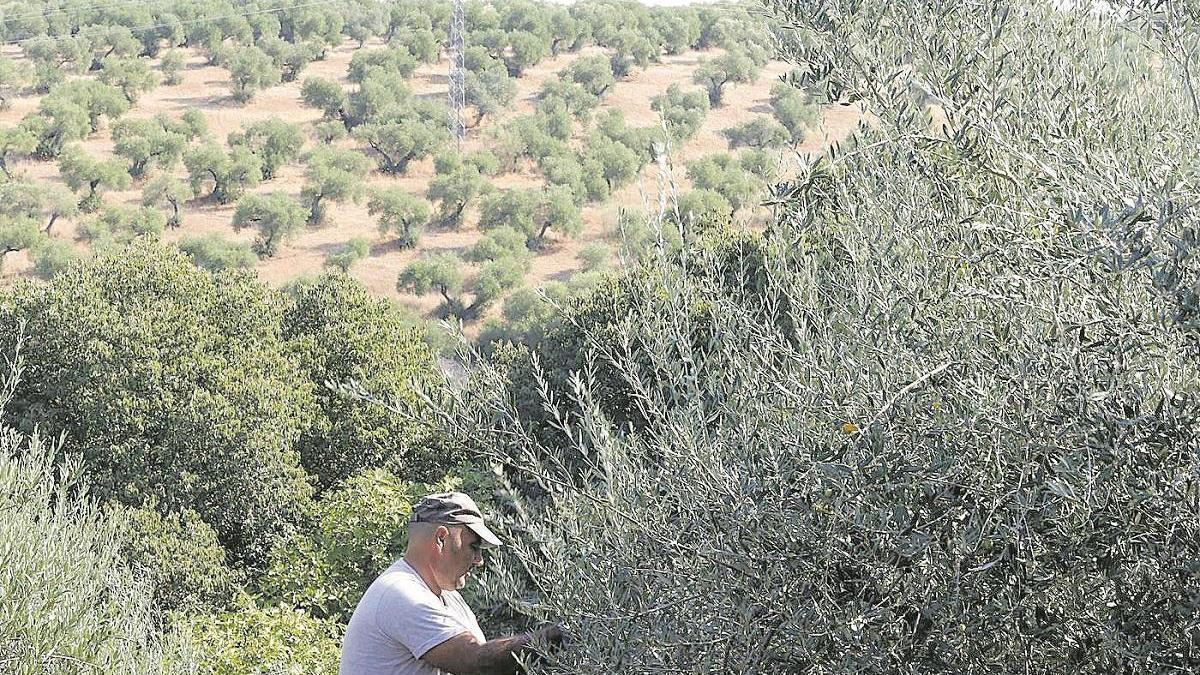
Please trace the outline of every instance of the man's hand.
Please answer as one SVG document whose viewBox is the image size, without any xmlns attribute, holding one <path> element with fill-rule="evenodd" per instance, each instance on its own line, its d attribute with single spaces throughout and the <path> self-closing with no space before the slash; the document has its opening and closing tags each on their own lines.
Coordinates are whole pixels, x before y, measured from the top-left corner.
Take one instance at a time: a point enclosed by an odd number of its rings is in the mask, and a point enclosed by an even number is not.
<svg viewBox="0 0 1200 675">
<path fill-rule="evenodd" d="M 543 627 L 536 631 L 535 636 L 545 640 L 550 646 L 556 649 L 561 647 L 568 637 L 567 633 L 562 629 L 561 624 L 555 623 Z"/>
<path fill-rule="evenodd" d="M 535 632 L 507 638 L 499 638 L 481 644 L 471 633 L 463 633 L 430 649 L 421 659 L 433 666 L 456 675 L 506 675 L 519 672 L 519 665 L 515 657 L 525 653 L 530 642 L 543 638 L 552 649 L 559 649 L 567 637 L 559 624 L 550 624 L 539 629 Z"/>
</svg>

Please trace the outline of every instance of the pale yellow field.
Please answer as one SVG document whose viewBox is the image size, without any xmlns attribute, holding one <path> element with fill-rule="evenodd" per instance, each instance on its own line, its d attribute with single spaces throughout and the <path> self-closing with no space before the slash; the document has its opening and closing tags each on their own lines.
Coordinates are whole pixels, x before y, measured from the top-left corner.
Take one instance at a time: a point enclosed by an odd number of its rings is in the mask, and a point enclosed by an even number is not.
<svg viewBox="0 0 1200 675">
<path fill-rule="evenodd" d="M 720 131 L 757 115 L 769 114 L 769 89 L 791 66 L 774 61 L 750 84 L 728 86 L 725 105 L 709 112 L 699 133 L 683 146 L 671 149 L 672 179 L 664 182 L 656 165 L 647 166 L 636 182 L 618 191 L 608 202 L 584 207 L 585 231 L 576 239 L 553 241 L 540 252 L 526 281 L 535 285 L 551 279 L 565 279 L 580 266 L 575 255 L 586 242 L 612 239 L 617 209 L 657 204 L 663 182 L 682 190 L 688 187 L 684 173 L 686 162 L 727 147 Z M 416 250 L 401 251 L 379 233 L 363 202 L 332 205 L 329 225 L 308 230 L 274 257 L 261 260 L 256 267 L 261 279 L 278 286 L 302 274 L 320 270 L 329 254 L 342 250 L 351 237 L 365 237 L 374 242 L 369 257 L 354 266 L 352 273 L 379 296 L 394 298 L 425 315 L 437 306 L 437 298 L 402 295 L 395 290 L 396 276 L 407 263 L 428 251 L 462 251 L 478 238 L 473 213 L 458 231 L 427 230 Z M 325 60 L 311 63 L 296 82 L 275 86 L 258 93 L 248 104 L 238 104 L 229 95 L 229 75 L 224 69 L 205 65 L 202 56 L 191 54 L 180 85 L 159 87 L 141 96 L 128 115 L 145 118 L 161 112 L 176 117 L 192 107 L 204 112 L 211 134 L 223 144 L 228 133 L 254 121 L 274 117 L 306 126 L 320 119 L 320 112 L 303 105 L 299 90 L 305 77 L 318 76 L 336 79 L 347 87 L 346 70 L 357 45 L 349 41 L 329 52 Z M 618 82 L 602 101 L 602 108 L 619 108 L 633 127 L 659 123 L 649 101 L 673 82 L 690 87 L 691 75 L 701 61 L 717 54 L 692 52 L 669 57 Z M 518 81 L 518 100 L 505 114 L 469 131 L 464 150 L 486 147 L 488 129 L 508 117 L 531 113 L 535 93 L 574 59 L 599 50 L 591 47 L 580 54 L 563 54 L 529 69 Z M 182 228 L 166 232 L 167 241 L 215 231 L 232 240 L 252 241 L 254 231 L 235 232 L 230 224 L 234 207 L 195 200 L 188 204 Z M 820 151 L 833 139 L 844 137 L 859 121 L 853 109 L 831 105 L 824 112 L 824 128 L 812 132 L 800 152 Z M 413 163 L 404 177 L 373 173 L 368 178 L 368 185 L 399 185 L 422 197 L 434 173 L 431 159 Z M 420 67 L 409 82 L 416 94 L 446 95 L 446 63 Z M 254 192 L 280 192 L 299 196 L 304 166 L 297 163 L 284 167 L 274 179 L 255 188 Z M 29 161 L 17 164 L 16 171 L 38 180 L 59 181 L 56 163 Z M 38 105 L 36 96 L 15 97 L 11 108 L 0 113 L 0 124 L 13 125 Z M 528 170 L 495 177 L 497 187 L 529 187 L 541 184 L 540 176 Z M 111 156 L 112 143 L 106 127 L 82 143 L 95 156 Z M 140 204 L 142 184 L 137 182 L 128 190 L 105 194 L 106 203 Z M 29 262 L 23 253 L 9 254 L 2 274 L 8 278 L 28 273 Z M 54 226 L 56 237 L 74 239 L 76 222 L 62 221 Z M 764 214 L 749 213 L 745 217 L 762 221 Z M 380 48 L 378 43 L 369 43 L 364 49 Z M 175 171 L 182 177 L 186 175 L 181 165 Z M 10 48 L 9 55 L 17 58 L 20 53 Z"/>
</svg>

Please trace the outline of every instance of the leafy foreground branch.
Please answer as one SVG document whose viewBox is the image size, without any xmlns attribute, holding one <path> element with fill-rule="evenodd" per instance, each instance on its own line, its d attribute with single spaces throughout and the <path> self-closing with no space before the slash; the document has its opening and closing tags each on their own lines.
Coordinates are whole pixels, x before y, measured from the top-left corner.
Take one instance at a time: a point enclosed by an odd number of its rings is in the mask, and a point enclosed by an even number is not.
<svg viewBox="0 0 1200 675">
<path fill-rule="evenodd" d="M 510 526 L 522 535 L 492 572 L 489 592 L 517 613 L 566 619 L 576 642 L 538 672 L 563 673 L 772 672 L 809 673 L 1190 671 L 1200 667 L 1200 466 L 1198 458 L 1197 236 L 1194 138 L 1200 130 L 1179 70 L 1133 33 L 1143 24 L 1023 2 L 857 3 L 776 4 L 793 28 L 789 50 L 812 65 L 804 83 L 831 98 L 863 101 L 877 120 L 850 144 L 803 168 L 801 178 L 778 194 L 779 220 L 768 233 L 702 240 L 676 256 L 661 251 L 585 301 L 569 306 L 539 342 L 497 350 L 496 363 L 479 363 L 440 420 L 447 434 L 491 460 L 511 484 Z"/>
</svg>

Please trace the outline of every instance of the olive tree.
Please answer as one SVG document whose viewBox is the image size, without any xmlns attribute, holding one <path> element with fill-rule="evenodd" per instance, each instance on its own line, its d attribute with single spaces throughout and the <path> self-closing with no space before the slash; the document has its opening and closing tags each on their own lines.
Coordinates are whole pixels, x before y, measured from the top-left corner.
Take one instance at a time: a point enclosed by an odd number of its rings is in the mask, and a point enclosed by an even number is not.
<svg viewBox="0 0 1200 675">
<path fill-rule="evenodd" d="M 48 236 L 40 229 L 38 222 L 28 217 L 12 217 L 4 214 L 0 219 L 0 270 L 2 270 L 4 261 L 9 253 L 34 248 Z"/>
<path fill-rule="evenodd" d="M 230 74 L 232 95 L 235 101 L 243 103 L 248 101 L 261 89 L 277 84 L 280 80 L 281 74 L 269 55 L 257 47 L 247 46 L 236 50 L 225 64 Z"/>
<path fill-rule="evenodd" d="M 39 93 L 45 93 L 64 81 L 67 74 L 77 74 L 89 69 L 92 62 L 90 40 L 82 36 L 69 36 L 55 37 L 41 34 L 22 43 L 22 50 L 33 63 L 35 83 L 35 90 Z"/>
<path fill-rule="evenodd" d="M 69 188 L 77 193 L 84 191 L 79 202 L 79 209 L 86 213 L 94 212 L 101 206 L 101 192 L 106 189 L 125 189 L 131 184 L 130 174 L 123 164 L 116 160 L 97 160 L 76 144 L 64 149 L 59 159 L 59 172 Z"/>
<path fill-rule="evenodd" d="M 431 119 L 414 116 L 401 120 L 378 123 L 369 122 L 356 127 L 353 133 L 354 138 L 368 145 L 377 157 L 380 170 L 386 173 L 403 174 L 411 161 L 427 156 L 446 143 L 448 136 L 444 119 Z"/>
<path fill-rule="evenodd" d="M 737 156 L 726 153 L 715 153 L 687 165 L 687 176 L 698 189 L 710 190 L 724 196 L 731 208 L 730 214 L 755 202 L 765 186 L 760 178 L 745 169 L 739 161 Z"/>
<path fill-rule="evenodd" d="M 147 59 L 141 58 L 119 58 L 110 56 L 104 59 L 101 65 L 99 76 L 101 82 L 118 88 L 130 103 L 135 102 L 138 96 L 153 89 L 158 83 L 158 77 L 151 68 Z"/>
<path fill-rule="evenodd" d="M 27 64 L 6 57 L 0 59 L 0 110 L 8 110 L 11 106 L 11 98 L 18 93 L 30 83 L 32 74 Z"/>
<path fill-rule="evenodd" d="M 26 125 L 22 124 L 16 127 L 0 128 L 0 170 L 6 178 L 11 180 L 13 176 L 11 164 L 15 159 L 32 155 L 38 147 L 38 139 Z"/>
<path fill-rule="evenodd" d="M 262 180 L 272 180 L 280 167 L 297 159 L 304 142 L 303 135 L 298 125 L 288 123 L 276 117 L 272 117 L 243 126 L 241 131 L 231 132 L 226 140 L 230 148 L 244 148 L 260 160 Z"/>
<path fill-rule="evenodd" d="M 512 77 L 521 77 L 526 69 L 538 63 L 550 55 L 550 44 L 544 36 L 523 30 L 518 30 L 508 34 L 508 49 L 503 58 L 505 66 Z"/>
<path fill-rule="evenodd" d="M 562 186 L 550 186 L 542 189 L 507 189 L 495 192 L 484 198 L 481 203 L 479 227 L 485 231 L 501 227 L 514 229 L 525 235 L 527 246 L 533 250 L 544 246 L 546 236 L 550 230 L 572 237 L 581 233 L 583 225 L 579 205 L 570 189 Z"/>
<path fill-rule="evenodd" d="M 106 206 L 98 216 L 81 224 L 78 231 L 79 237 L 90 244 L 94 250 L 111 249 L 121 249 L 137 239 L 144 238 L 157 241 L 165 230 L 166 216 L 160 209 L 146 207 L 132 207 L 121 205 Z"/>
<path fill-rule="evenodd" d="M 773 114 L 776 120 L 786 128 L 790 135 L 791 142 L 794 146 L 804 141 L 806 130 L 818 126 L 821 120 L 820 109 L 809 101 L 807 95 L 797 87 L 785 82 L 773 84 L 770 94 L 770 102 Z"/>
<path fill-rule="evenodd" d="M 347 96 L 345 90 L 337 82 L 319 77 L 310 77 L 305 79 L 301 89 L 301 97 L 306 105 L 319 109 L 327 120 L 343 120 L 346 114 Z"/>
<path fill-rule="evenodd" d="M 442 299 L 442 307 L 447 313 L 460 315 L 466 305 L 459 296 L 463 290 L 464 276 L 462 271 L 463 261 L 458 257 L 450 253 L 439 253 L 425 256 L 407 265 L 398 277 L 396 287 L 399 292 L 423 295 L 435 291 Z"/>
<path fill-rule="evenodd" d="M 465 103 L 474 108 L 475 118 L 469 126 L 478 126 L 486 116 L 496 114 L 507 109 L 515 98 L 517 86 L 502 62 L 484 54 L 484 60 L 476 67 L 465 71 L 463 84 Z"/>
<path fill-rule="evenodd" d="M 652 37 L 634 28 L 625 28 L 618 30 L 605 44 L 613 50 L 610 60 L 611 68 L 613 75 L 618 78 L 623 78 L 629 75 L 635 65 L 641 68 L 645 68 L 658 59 L 660 49 Z"/>
<path fill-rule="evenodd" d="M 368 213 L 377 218 L 379 231 L 385 235 L 394 233 L 398 246 L 403 249 L 415 247 L 420 237 L 423 228 L 429 220 L 431 210 L 427 202 L 418 198 L 402 188 L 385 188 L 372 190 L 368 203 Z"/>
<path fill-rule="evenodd" d="M 1195 236 L 1196 185 L 1188 179 L 1200 112 L 1187 87 L 1191 63 L 1167 32 L 1194 38 L 1197 22 L 1178 4 L 1154 15 L 1097 12 L 1095 6 L 1015 1 L 983 4 L 771 2 L 785 23 L 784 57 L 809 67 L 804 86 L 863 104 L 874 118 L 837 149 L 803 163 L 767 235 L 718 233 L 677 257 L 661 253 L 575 307 L 536 348 L 538 358 L 513 358 L 499 371 L 480 365 L 447 421 L 454 436 L 511 473 L 516 531 L 529 529 L 493 598 L 520 597 L 541 616 L 568 622 L 580 641 L 546 659 L 541 673 L 611 673 L 614 661 L 640 672 L 1163 672 L 1196 670 L 1200 657 L 1193 637 L 1200 600 L 1194 593 L 1200 505 L 1194 430 L 1200 406 L 1183 392 L 1197 376 L 1196 258 L 1183 242 Z M 926 89 L 947 107 L 945 130 L 934 131 L 912 88 Z M 537 407 L 561 429 L 551 444 L 530 431 Z"/>
<path fill-rule="evenodd" d="M 580 85 L 596 97 L 603 97 L 612 87 L 616 83 L 611 61 L 600 54 L 577 59 L 561 73 L 560 77 Z"/>
<path fill-rule="evenodd" d="M 406 78 L 410 77 L 418 65 L 418 60 L 411 52 L 404 48 L 390 46 L 382 49 L 360 50 L 355 52 L 350 62 L 347 73 L 347 78 L 351 83 L 361 84 L 371 72 L 377 69 Z"/>
<path fill-rule="evenodd" d="M 533 252 L 529 250 L 527 234 L 519 229 L 506 225 L 499 225 L 490 229 L 463 253 L 463 260 L 475 263 L 483 263 L 509 258 L 521 263 L 522 267 L 528 271 L 530 266 L 533 262 Z"/>
<path fill-rule="evenodd" d="M 178 163 L 187 144 L 202 131 L 190 125 L 185 121 L 175 121 L 162 112 L 153 117 L 136 119 L 124 118 L 115 123 L 112 129 L 113 153 L 127 161 L 129 174 L 134 178 L 141 178 L 152 165 L 165 172 L 173 169 Z"/>
<path fill-rule="evenodd" d="M 757 116 L 741 124 L 724 129 L 720 132 L 728 141 L 730 149 L 744 146 L 756 149 L 773 148 L 783 147 L 792 141 L 792 136 L 788 129 L 778 122 L 771 118 L 763 116 Z"/>
<path fill-rule="evenodd" d="M 701 90 L 684 91 L 677 83 L 671 83 L 663 94 L 651 98 L 651 109 L 659 113 L 672 140 L 679 142 L 692 138 L 699 130 L 709 110 L 710 104 L 705 92 Z"/>
<path fill-rule="evenodd" d="M 304 230 L 307 215 L 305 207 L 293 197 L 279 193 L 246 195 L 239 200 L 232 219 L 233 228 L 237 231 L 247 228 L 255 228 L 259 234 L 254 245 L 255 252 L 261 257 L 272 257 L 279 251 L 280 247 L 293 239 Z"/>
<path fill-rule="evenodd" d="M 560 125 L 565 113 L 586 125 L 590 121 L 592 113 L 599 104 L 600 100 L 581 85 L 563 80 L 554 80 L 546 83 L 537 95 L 537 110 L 542 116 L 553 119 Z M 552 134 L 561 139 L 564 135 L 569 137 L 572 130 L 568 124 L 567 128 L 555 130 Z"/>
<path fill-rule="evenodd" d="M 189 185 L 172 175 L 166 174 L 157 177 L 146 183 L 143 188 L 142 205 L 148 207 L 168 208 L 166 226 L 170 228 L 177 228 L 182 225 L 183 217 L 182 207 L 193 194 Z"/>
<path fill-rule="evenodd" d="M 60 218 L 70 218 L 78 214 L 78 199 L 71 191 L 59 185 L 32 181 L 11 179 L 0 184 L 0 214 L 12 220 L 34 220 L 42 232 L 49 235 Z"/>
<path fill-rule="evenodd" d="M 142 51 L 142 45 L 129 28 L 125 26 L 116 24 L 92 24 L 83 35 L 87 38 L 92 55 L 88 68 L 92 71 L 102 71 L 106 59 L 122 59 L 135 57 Z"/>
<path fill-rule="evenodd" d="M 325 266 L 339 270 L 344 273 L 348 273 L 352 267 L 360 261 L 368 257 L 370 253 L 370 241 L 364 237 L 356 237 L 350 239 L 341 250 L 326 255 Z"/>
<path fill-rule="evenodd" d="M 662 38 L 663 49 L 666 54 L 673 55 L 680 54 L 692 48 L 699 39 L 702 31 L 701 19 L 693 7 L 683 7 L 654 7 L 651 11 L 656 31 Z"/>
<path fill-rule="evenodd" d="M 460 225 L 463 214 L 468 205 L 477 197 L 489 191 L 491 185 L 475 165 L 464 164 L 445 172 L 439 172 L 429 183 L 427 190 L 427 198 L 432 202 L 440 203 L 437 221 L 443 227 L 454 229 Z"/>
<path fill-rule="evenodd" d="M 362 182 L 369 168 L 369 160 L 357 151 L 333 147 L 319 147 L 309 152 L 304 158 L 306 165 L 304 186 L 301 191 L 301 198 L 308 208 L 307 222 L 312 226 L 324 223 L 326 210 L 329 201 L 357 201 L 363 190 Z"/>
<path fill-rule="evenodd" d="M 474 319 L 505 291 L 514 287 L 520 283 L 524 273 L 521 261 L 508 257 L 485 262 L 471 285 L 471 302 L 467 302 L 463 294 L 465 279 L 461 269 L 463 261 L 457 256 L 445 252 L 424 257 L 411 263 L 400 273 L 397 283 L 397 290 L 422 295 L 436 291 L 442 299 L 441 311 L 465 320 Z"/>
<path fill-rule="evenodd" d="M 195 196 L 200 196 L 207 189 L 211 198 L 222 204 L 234 202 L 249 188 L 258 184 L 262 178 L 262 160 L 244 146 L 233 147 L 227 152 L 216 143 L 209 141 L 190 150 L 184 156 L 184 163 L 189 175 L 189 183 Z"/>
<path fill-rule="evenodd" d="M 202 235 L 185 237 L 178 242 L 179 249 L 188 256 L 195 265 L 213 272 L 235 269 L 252 270 L 258 261 L 258 257 L 249 243 L 230 241 L 217 232 Z"/>
<path fill-rule="evenodd" d="M 693 74 L 693 82 L 704 87 L 712 107 L 722 106 L 725 87 L 730 84 L 751 82 L 757 77 L 760 66 L 748 55 L 735 49 L 714 58 L 704 61 Z"/>
<path fill-rule="evenodd" d="M 163 84 L 171 86 L 177 85 L 182 82 L 182 77 L 181 73 L 184 69 L 186 64 L 185 56 L 183 52 L 177 49 L 172 49 L 162 55 L 159 65 Z"/>
</svg>

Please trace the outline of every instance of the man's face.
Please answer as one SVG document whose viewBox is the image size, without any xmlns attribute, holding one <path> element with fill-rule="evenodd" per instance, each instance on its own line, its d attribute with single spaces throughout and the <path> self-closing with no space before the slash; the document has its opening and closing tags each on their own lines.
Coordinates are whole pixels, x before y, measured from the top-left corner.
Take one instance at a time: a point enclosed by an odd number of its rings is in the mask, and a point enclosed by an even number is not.
<svg viewBox="0 0 1200 675">
<path fill-rule="evenodd" d="M 436 571 L 438 584 L 445 590 L 461 590 L 466 584 L 467 576 L 474 568 L 482 565 L 482 543 L 479 535 L 466 526 L 450 526 L 441 548 Z"/>
</svg>

